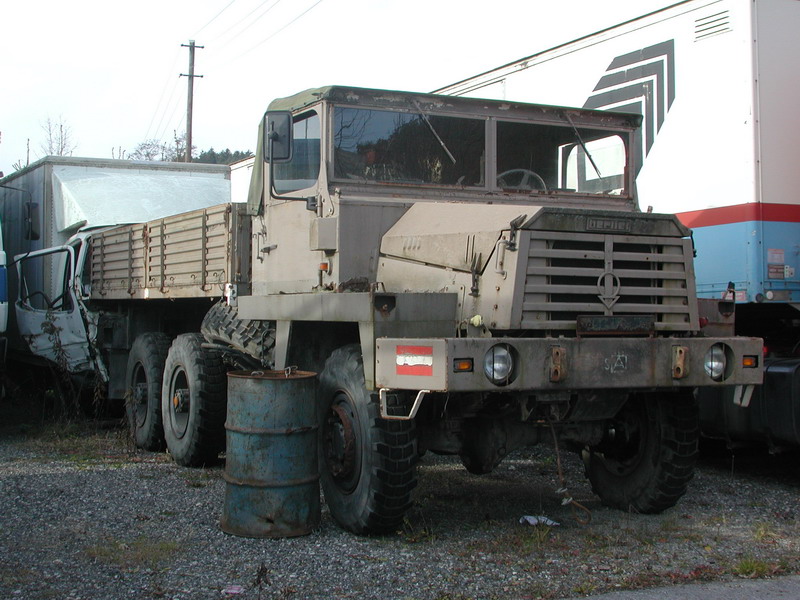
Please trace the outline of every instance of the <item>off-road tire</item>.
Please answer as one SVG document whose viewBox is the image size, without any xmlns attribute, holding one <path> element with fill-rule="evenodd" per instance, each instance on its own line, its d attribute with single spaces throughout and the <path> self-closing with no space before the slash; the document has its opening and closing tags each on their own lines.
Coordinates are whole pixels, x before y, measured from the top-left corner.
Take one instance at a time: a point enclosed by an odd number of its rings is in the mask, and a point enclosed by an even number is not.
<svg viewBox="0 0 800 600">
<path fill-rule="evenodd" d="M 161 403 L 162 383 L 165 363 L 170 345 L 170 338 L 165 334 L 157 332 L 149 332 L 136 337 L 129 353 L 126 374 L 126 413 L 132 437 L 137 447 L 151 451 L 162 451 L 165 447 Z"/>
<path fill-rule="evenodd" d="M 651 393 L 632 397 L 623 407 L 613 421 L 610 428 L 617 432 L 613 439 L 610 435 L 599 445 L 583 452 L 586 472 L 594 491 L 605 505 L 627 511 L 641 513 L 658 513 L 675 505 L 684 494 L 693 475 L 698 452 L 699 423 L 697 402 L 691 392 L 674 393 Z"/>
<path fill-rule="evenodd" d="M 224 302 L 218 302 L 207 312 L 201 325 L 201 332 L 208 341 L 229 346 L 245 354 L 257 359 L 266 367 L 270 367 L 272 363 L 272 350 L 274 346 L 274 326 L 271 322 L 259 320 L 239 319 L 237 307 L 230 306 Z"/>
<path fill-rule="evenodd" d="M 226 391 L 227 387 L 226 372 L 219 351 L 203 349 L 204 337 L 198 333 L 180 334 L 172 343 L 165 362 L 162 390 L 162 417 L 167 448 L 175 461 L 182 466 L 201 466 L 215 463 L 225 444 Z"/>
<path fill-rule="evenodd" d="M 318 399 L 320 410 L 320 459 L 321 483 L 326 502 L 334 519 L 345 529 L 358 534 L 395 532 L 402 523 L 404 517 L 411 504 L 411 493 L 417 482 L 416 475 L 417 447 L 414 421 L 392 421 L 381 419 L 377 396 L 366 391 L 360 345 L 348 345 L 334 351 L 328 359 L 319 380 Z"/>
</svg>

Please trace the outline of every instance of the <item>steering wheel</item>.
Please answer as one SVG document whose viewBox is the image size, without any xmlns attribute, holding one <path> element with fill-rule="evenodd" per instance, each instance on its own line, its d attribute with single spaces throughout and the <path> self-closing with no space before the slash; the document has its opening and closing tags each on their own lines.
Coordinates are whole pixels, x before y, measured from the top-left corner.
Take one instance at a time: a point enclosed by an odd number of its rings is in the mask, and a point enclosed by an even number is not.
<svg viewBox="0 0 800 600">
<path fill-rule="evenodd" d="M 547 187 L 542 177 L 529 169 L 512 169 L 505 171 L 497 176 L 497 185 L 506 189 L 531 190 L 537 190 L 548 191 Z M 515 185 L 509 185 L 505 179 L 511 176 L 520 176 L 519 182 Z M 534 182 L 538 184 L 537 186 L 532 185 Z"/>
</svg>

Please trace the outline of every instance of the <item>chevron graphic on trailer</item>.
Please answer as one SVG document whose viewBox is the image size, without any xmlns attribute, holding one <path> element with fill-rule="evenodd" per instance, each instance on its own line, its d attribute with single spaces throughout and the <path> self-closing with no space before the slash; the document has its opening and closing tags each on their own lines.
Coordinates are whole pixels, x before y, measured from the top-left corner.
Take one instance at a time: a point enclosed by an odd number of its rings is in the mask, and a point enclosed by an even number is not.
<svg viewBox="0 0 800 600">
<path fill-rule="evenodd" d="M 604 75 L 599 81 L 584 105 L 585 108 L 637 113 L 643 116 L 642 130 L 636 136 L 634 152 L 639 158 L 637 162 L 640 169 L 644 158 L 649 152 L 671 106 L 675 98 L 675 67 L 674 40 L 670 40 L 620 56 L 612 60 Z"/>
</svg>

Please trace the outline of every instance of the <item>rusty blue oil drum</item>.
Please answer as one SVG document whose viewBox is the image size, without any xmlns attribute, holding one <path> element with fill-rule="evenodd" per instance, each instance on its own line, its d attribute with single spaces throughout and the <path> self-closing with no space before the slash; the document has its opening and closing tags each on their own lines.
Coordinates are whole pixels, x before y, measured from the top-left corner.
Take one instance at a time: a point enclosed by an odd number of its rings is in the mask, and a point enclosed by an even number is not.
<svg viewBox="0 0 800 600">
<path fill-rule="evenodd" d="M 226 533 L 247 537 L 289 537 L 309 534 L 320 522 L 320 501 L 317 444 L 316 373 L 289 370 L 284 371 L 236 371 L 228 373 L 228 396 L 226 424 L 226 463 L 224 473 L 226 486 L 221 528 Z"/>
</svg>

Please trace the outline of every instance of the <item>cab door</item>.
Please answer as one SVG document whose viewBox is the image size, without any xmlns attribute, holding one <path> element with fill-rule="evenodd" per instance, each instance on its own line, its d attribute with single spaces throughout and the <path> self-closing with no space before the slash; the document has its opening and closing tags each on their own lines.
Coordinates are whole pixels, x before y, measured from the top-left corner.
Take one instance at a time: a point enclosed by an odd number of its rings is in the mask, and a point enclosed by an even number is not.
<svg viewBox="0 0 800 600">
<path fill-rule="evenodd" d="M 81 297 L 80 280 L 76 275 L 84 259 L 85 239 L 78 239 L 68 245 L 45 249 L 16 256 L 19 290 L 15 308 L 19 332 L 33 354 L 52 361 L 70 373 L 89 371 L 99 368 L 101 376 L 106 372 L 96 360 L 93 344 L 96 334 L 96 321 L 93 315 L 86 310 Z"/>
</svg>

